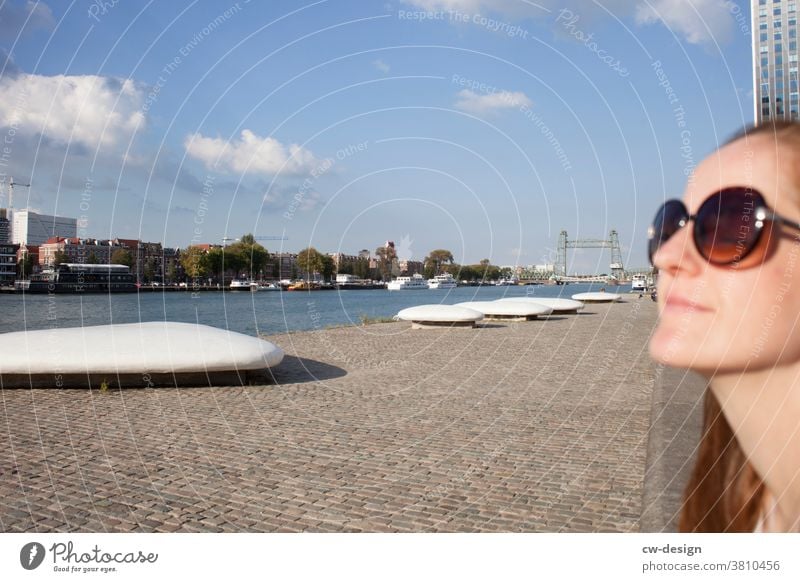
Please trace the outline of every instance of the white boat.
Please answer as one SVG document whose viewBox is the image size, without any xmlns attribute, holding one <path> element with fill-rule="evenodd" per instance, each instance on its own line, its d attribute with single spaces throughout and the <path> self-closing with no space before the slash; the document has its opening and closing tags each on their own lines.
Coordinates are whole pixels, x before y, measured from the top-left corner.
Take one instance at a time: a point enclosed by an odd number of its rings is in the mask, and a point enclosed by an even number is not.
<svg viewBox="0 0 800 582">
<path fill-rule="evenodd" d="M 451 274 L 447 273 L 435 276 L 434 278 L 427 281 L 430 289 L 451 289 L 457 287 L 457 283 Z"/>
<path fill-rule="evenodd" d="M 249 290 L 253 289 L 253 287 L 257 288 L 258 287 L 257 283 L 252 282 L 246 279 L 235 279 L 231 281 L 229 286 L 230 290 Z"/>
<path fill-rule="evenodd" d="M 262 283 L 256 285 L 255 291 L 281 291 L 281 287 L 275 283 Z"/>
<path fill-rule="evenodd" d="M 513 278 L 502 278 L 495 283 L 495 286 L 511 286 L 518 285 L 519 281 L 516 277 L 511 277 Z"/>
<path fill-rule="evenodd" d="M 631 281 L 631 291 L 636 292 L 636 291 L 643 292 L 647 290 L 648 284 L 647 275 L 633 275 Z"/>
<path fill-rule="evenodd" d="M 388 283 L 387 288 L 390 290 L 405 290 L 428 289 L 429 287 L 428 282 L 419 274 L 415 274 L 410 277 L 399 277 Z"/>
</svg>

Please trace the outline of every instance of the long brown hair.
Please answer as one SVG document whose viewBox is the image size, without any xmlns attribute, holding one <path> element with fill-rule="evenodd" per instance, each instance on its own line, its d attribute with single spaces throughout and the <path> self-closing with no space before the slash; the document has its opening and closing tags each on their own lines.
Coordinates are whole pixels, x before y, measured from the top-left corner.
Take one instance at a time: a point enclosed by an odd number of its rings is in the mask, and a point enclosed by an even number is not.
<svg viewBox="0 0 800 582">
<path fill-rule="evenodd" d="M 704 405 L 703 431 L 693 471 L 686 488 L 684 502 L 679 522 L 679 532 L 752 532 L 758 522 L 763 504 L 765 488 L 762 480 L 748 461 L 722 411 L 721 405 L 708 387 L 705 392 Z"/>
<path fill-rule="evenodd" d="M 695 464 L 684 494 L 684 501 L 679 522 L 679 532 L 752 532 L 758 523 L 764 508 L 766 489 L 762 479 L 749 462 L 724 415 L 721 405 L 710 389 L 705 388 L 703 430 Z M 728 143 L 757 134 L 772 133 L 776 140 L 789 141 L 800 151 L 800 123 L 784 122 L 765 123 L 754 128 L 748 128 L 731 139 Z"/>
</svg>

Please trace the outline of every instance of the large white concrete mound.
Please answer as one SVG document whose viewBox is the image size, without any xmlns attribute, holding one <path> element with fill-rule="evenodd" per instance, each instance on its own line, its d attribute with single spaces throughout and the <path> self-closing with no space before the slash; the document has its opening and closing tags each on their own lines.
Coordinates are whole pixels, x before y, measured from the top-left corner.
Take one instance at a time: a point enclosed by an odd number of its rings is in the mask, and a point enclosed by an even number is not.
<svg viewBox="0 0 800 582">
<path fill-rule="evenodd" d="M 135 323 L 15 332 L 0 335 L 0 387 L 54 387 L 142 387 L 184 385 L 244 384 L 257 379 L 268 369 L 279 364 L 284 356 L 283 350 L 266 340 L 204 325 L 172 322 Z"/>
</svg>

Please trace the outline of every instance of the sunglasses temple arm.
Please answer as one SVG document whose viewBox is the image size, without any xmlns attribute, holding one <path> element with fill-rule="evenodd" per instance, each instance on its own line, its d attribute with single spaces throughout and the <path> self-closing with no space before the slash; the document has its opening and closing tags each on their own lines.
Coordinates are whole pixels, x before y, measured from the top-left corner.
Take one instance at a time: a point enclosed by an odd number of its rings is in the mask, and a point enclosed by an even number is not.
<svg viewBox="0 0 800 582">
<path fill-rule="evenodd" d="M 785 218 L 779 215 L 774 212 L 768 212 L 766 218 L 767 219 L 795 229 L 800 231 L 800 223 L 795 222 L 791 220 Z"/>
</svg>

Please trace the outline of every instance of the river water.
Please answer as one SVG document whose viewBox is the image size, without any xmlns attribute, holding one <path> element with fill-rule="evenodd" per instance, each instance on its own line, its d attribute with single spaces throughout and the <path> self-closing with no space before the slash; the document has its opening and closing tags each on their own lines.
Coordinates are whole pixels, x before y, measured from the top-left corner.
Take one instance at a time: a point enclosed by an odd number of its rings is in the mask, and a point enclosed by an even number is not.
<svg viewBox="0 0 800 582">
<path fill-rule="evenodd" d="M 193 295 L 187 292 L 70 295 L 0 294 L 0 332 L 73 327 L 146 321 L 173 321 L 205 324 L 250 335 L 280 333 L 290 331 L 320 329 L 328 326 L 360 324 L 362 315 L 371 318 L 391 317 L 403 308 L 425 304 L 453 304 L 464 301 L 497 299 L 503 297 L 569 297 L 576 293 L 599 290 L 602 285 L 570 284 L 563 286 L 548 286 L 460 287 L 448 290 L 409 290 L 405 291 L 367 290 L 295 292 L 203 292 Z M 628 293 L 630 287 L 604 286 L 608 292 Z"/>
</svg>

